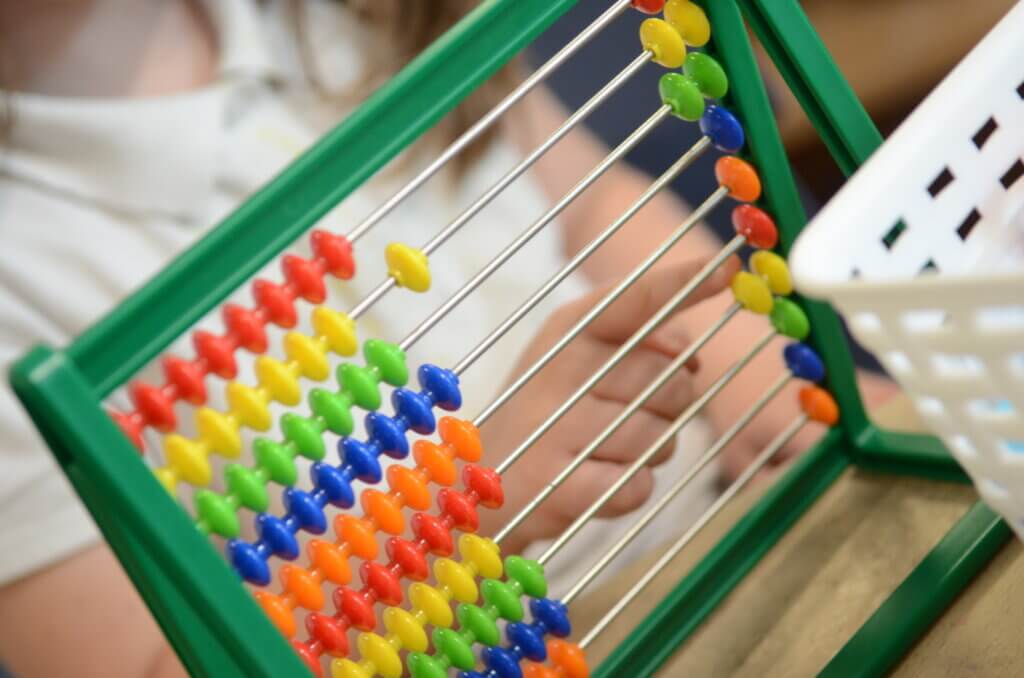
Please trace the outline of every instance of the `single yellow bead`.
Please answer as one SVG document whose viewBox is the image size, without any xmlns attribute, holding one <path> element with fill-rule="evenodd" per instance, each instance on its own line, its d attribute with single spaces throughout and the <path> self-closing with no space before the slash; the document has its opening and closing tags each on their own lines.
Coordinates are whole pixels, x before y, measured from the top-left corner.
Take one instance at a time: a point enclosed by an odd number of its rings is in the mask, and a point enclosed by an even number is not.
<svg viewBox="0 0 1024 678">
<path fill-rule="evenodd" d="M 711 27 L 704 10 L 690 0 L 669 0 L 664 9 L 665 20 L 679 32 L 686 44 L 696 47 L 701 47 L 709 41 L 711 34 Z"/>
<path fill-rule="evenodd" d="M 734 276 L 731 283 L 731 289 L 736 301 L 747 310 L 764 315 L 769 314 L 774 304 L 773 296 L 766 281 L 759 277 L 746 271 L 741 271 Z"/>
<path fill-rule="evenodd" d="M 241 452 L 241 441 L 238 424 L 229 416 L 208 407 L 202 407 L 196 413 L 196 423 L 199 436 L 209 447 L 212 451 L 229 458 L 237 458 Z"/>
<path fill-rule="evenodd" d="M 425 652 L 429 645 L 427 636 L 424 627 L 418 622 L 414 616 L 405 610 L 395 607 L 390 607 L 384 611 L 382 615 L 385 627 L 388 632 L 397 636 L 403 648 L 416 652 Z"/>
<path fill-rule="evenodd" d="M 651 18 L 644 21 L 640 27 L 640 40 L 643 48 L 653 54 L 653 61 L 667 68 L 680 68 L 684 62 L 686 54 L 686 49 L 683 39 L 678 31 L 672 25 L 661 19 Z"/>
<path fill-rule="evenodd" d="M 791 274 L 785 259 L 777 254 L 766 250 L 760 250 L 751 255 L 749 262 L 750 268 L 753 272 L 765 280 L 773 293 L 782 296 L 789 296 L 794 290 Z"/>
<path fill-rule="evenodd" d="M 284 343 L 285 352 L 289 359 L 296 362 L 299 366 L 301 374 L 310 380 L 323 381 L 330 375 L 330 367 L 327 357 L 325 348 L 313 338 L 295 331 L 285 334 Z"/>
<path fill-rule="evenodd" d="M 424 292 L 430 289 L 431 278 L 428 259 L 420 250 L 400 243 L 390 243 L 385 250 L 385 257 L 389 273 L 399 286 L 404 287 L 416 292 Z"/>
<path fill-rule="evenodd" d="M 471 534 L 463 534 L 459 540 L 459 549 L 463 559 L 473 564 L 481 577 L 493 579 L 499 579 L 503 573 L 503 567 L 499 547 L 490 539 L 484 538 Z"/>
<path fill-rule="evenodd" d="M 449 589 L 453 598 L 459 602 L 466 603 L 474 603 L 477 599 L 478 593 L 474 578 L 466 567 L 450 559 L 443 558 L 435 561 L 434 572 L 438 581 Z"/>
<path fill-rule="evenodd" d="M 288 368 L 284 363 L 269 356 L 262 356 L 255 362 L 255 369 L 259 383 L 266 389 L 273 400 L 289 406 L 293 406 L 299 404 L 301 397 L 301 390 L 299 380 Z"/>
<path fill-rule="evenodd" d="M 401 659 L 394 647 L 383 637 L 374 633 L 360 633 L 357 639 L 357 646 L 360 654 L 364 660 L 373 664 L 377 673 L 385 678 L 401 678 L 403 670 Z"/>
<path fill-rule="evenodd" d="M 331 662 L 331 674 L 332 678 L 373 678 L 374 674 L 368 671 L 358 664 L 348 659 L 336 659 Z"/>
<path fill-rule="evenodd" d="M 212 481 L 212 470 L 207 457 L 206 446 L 200 442 L 190 440 L 178 434 L 171 434 L 164 439 L 164 446 L 168 464 L 179 479 L 194 486 L 206 486 Z"/>
<path fill-rule="evenodd" d="M 324 306 L 319 306 L 314 311 L 312 315 L 313 328 L 317 335 L 326 338 L 329 350 L 340 356 L 354 356 L 358 350 L 358 342 L 355 322 L 345 313 L 335 311 Z"/>
<path fill-rule="evenodd" d="M 450 628 L 454 622 L 452 611 L 448 600 L 437 589 L 425 584 L 417 582 L 409 586 L 408 594 L 413 607 L 424 612 L 430 625 L 440 628 Z"/>
<path fill-rule="evenodd" d="M 267 431 L 272 426 L 272 416 L 266 398 L 256 389 L 238 382 L 230 382 L 226 390 L 227 400 L 232 411 L 243 425 L 253 430 L 260 431 Z"/>
<path fill-rule="evenodd" d="M 154 474 L 163 487 L 173 496 L 176 496 L 176 488 L 178 480 L 177 474 L 174 469 L 168 466 L 154 469 Z"/>
</svg>

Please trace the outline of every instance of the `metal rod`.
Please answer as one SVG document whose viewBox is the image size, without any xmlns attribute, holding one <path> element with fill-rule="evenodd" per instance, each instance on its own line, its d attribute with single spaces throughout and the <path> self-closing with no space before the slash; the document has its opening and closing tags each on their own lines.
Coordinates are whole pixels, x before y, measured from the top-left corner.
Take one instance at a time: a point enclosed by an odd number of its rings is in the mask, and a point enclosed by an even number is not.
<svg viewBox="0 0 1024 678">
<path fill-rule="evenodd" d="M 518 308 L 453 367 L 453 372 L 460 375 L 485 353 L 528 313 L 573 272 L 613 235 L 617 232 L 644 206 L 709 147 L 711 140 L 707 137 L 702 137 L 649 187 L 634 203 L 630 208 L 570 260 L 565 266 L 524 302 Z"/>
<path fill-rule="evenodd" d="M 689 485 L 750 422 L 792 378 L 792 374 L 787 371 L 749 409 L 746 414 L 734 423 L 669 489 L 585 574 L 574 584 L 572 588 L 562 599 L 563 604 L 568 604 L 579 595 L 622 550 L 655 519 L 682 490 Z"/>
<path fill-rule="evenodd" d="M 353 244 L 390 213 L 393 209 L 427 181 L 482 134 L 506 112 L 552 73 L 557 68 L 625 11 L 631 5 L 631 0 L 619 0 L 512 91 L 489 112 L 461 135 L 427 167 L 369 215 L 346 236 Z"/>
<path fill-rule="evenodd" d="M 791 440 L 809 419 L 806 414 L 801 414 L 763 450 L 755 460 L 673 545 L 602 618 L 587 634 L 580 642 L 580 647 L 586 649 L 643 590 L 692 540 L 721 510 L 768 462 L 781 449 Z"/>
<path fill-rule="evenodd" d="M 714 384 L 669 426 L 643 454 L 635 460 L 625 473 L 576 519 L 545 551 L 537 560 L 542 565 L 549 561 L 605 505 L 610 501 L 619 490 L 656 455 L 660 448 L 671 441 L 680 430 L 700 413 L 707 404 L 778 334 L 773 329 L 756 342 L 752 349 L 722 374 Z"/>
<path fill-rule="evenodd" d="M 513 518 L 496 537 L 495 541 L 500 543 L 507 535 L 527 518 L 532 510 L 536 508 L 587 460 L 634 413 L 659 389 L 681 369 L 740 309 L 740 305 L 734 303 L 720 318 L 682 353 L 678 356 L 637 396 L 587 446 L 576 455 L 568 466 L 536 495 L 532 499 L 529 505 Z"/>
</svg>

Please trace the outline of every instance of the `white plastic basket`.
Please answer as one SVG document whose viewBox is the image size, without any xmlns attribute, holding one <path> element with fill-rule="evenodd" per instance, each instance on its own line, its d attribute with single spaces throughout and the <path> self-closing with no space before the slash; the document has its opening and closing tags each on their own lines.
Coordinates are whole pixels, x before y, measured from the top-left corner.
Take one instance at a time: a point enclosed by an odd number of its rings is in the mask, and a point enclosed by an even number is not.
<svg viewBox="0 0 1024 678">
<path fill-rule="evenodd" d="M 922 418 L 943 440 L 974 480 L 982 496 L 1024 538 L 1024 4 L 1018 4 L 892 135 L 809 225 L 790 254 L 798 289 L 808 296 L 828 299 L 843 313 L 852 331 L 914 399 Z"/>
</svg>

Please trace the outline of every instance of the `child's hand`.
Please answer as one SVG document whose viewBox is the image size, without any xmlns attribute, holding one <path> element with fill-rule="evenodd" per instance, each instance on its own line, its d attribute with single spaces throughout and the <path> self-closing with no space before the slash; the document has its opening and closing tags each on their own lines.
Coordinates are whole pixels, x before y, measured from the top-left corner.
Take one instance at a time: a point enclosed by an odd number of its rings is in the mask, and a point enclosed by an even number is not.
<svg viewBox="0 0 1024 678">
<path fill-rule="evenodd" d="M 486 463 L 496 466 L 528 436 L 622 345 L 625 341 L 692 278 L 707 262 L 698 260 L 659 267 L 641 279 L 599 317 L 486 423 L 483 432 Z M 494 534 L 567 465 L 690 343 L 678 314 L 664 323 L 602 380 L 508 470 L 504 479 L 506 502 L 501 510 L 482 513 L 483 534 Z M 508 549 L 519 553 L 529 542 L 556 536 L 601 495 L 697 396 L 690 375 L 698 369 L 694 360 L 667 383 L 557 489 L 509 539 Z M 561 337 L 615 285 L 611 284 L 574 303 L 568 304 L 552 314 L 522 358 L 512 376 L 519 375 Z M 650 495 L 654 486 L 651 470 L 646 467 L 624 486 L 599 514 L 605 516 L 619 515 L 639 507 Z M 722 291 L 740 266 L 735 258 L 724 264 L 684 303 L 684 308 Z M 652 466 L 666 461 L 674 447 L 670 443 L 653 458 Z"/>
</svg>

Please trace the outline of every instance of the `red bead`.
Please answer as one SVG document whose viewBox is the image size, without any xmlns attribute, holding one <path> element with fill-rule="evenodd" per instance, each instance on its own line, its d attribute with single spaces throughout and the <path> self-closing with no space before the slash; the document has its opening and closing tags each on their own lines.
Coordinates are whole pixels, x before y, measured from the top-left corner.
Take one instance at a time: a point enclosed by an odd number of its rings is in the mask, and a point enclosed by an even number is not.
<svg viewBox="0 0 1024 678">
<path fill-rule="evenodd" d="M 438 493 L 438 501 L 441 508 L 453 521 L 455 528 L 463 532 L 475 532 L 479 526 L 479 517 L 474 502 L 466 495 L 451 489 L 445 488 Z"/>
<path fill-rule="evenodd" d="M 393 606 L 401 604 L 403 598 L 400 578 L 385 566 L 376 562 L 364 562 L 360 569 L 361 576 L 365 587 L 369 588 L 383 605 Z"/>
<path fill-rule="evenodd" d="M 322 669 L 318 654 L 313 651 L 305 642 L 294 640 L 291 642 L 292 646 L 309 669 L 317 678 L 322 678 Z"/>
<path fill-rule="evenodd" d="M 294 288 L 300 297 L 312 303 L 321 303 L 326 297 L 326 288 L 320 272 L 314 263 L 295 255 L 284 255 L 282 262 L 282 268 L 285 278 Z"/>
<path fill-rule="evenodd" d="M 400 567 L 405 576 L 414 581 L 424 581 L 429 575 L 429 569 L 426 557 L 414 543 L 404 539 L 393 537 L 386 542 L 386 550 L 389 558 Z"/>
<path fill-rule="evenodd" d="M 174 356 L 169 356 L 163 359 L 163 371 L 168 382 L 174 386 L 180 398 L 194 405 L 202 405 L 206 400 L 206 391 L 204 381 L 205 373 L 196 363 Z"/>
<path fill-rule="evenodd" d="M 500 476 L 492 469 L 470 464 L 464 467 L 462 474 L 464 485 L 479 496 L 479 503 L 490 509 L 497 509 L 503 505 L 504 497 Z"/>
<path fill-rule="evenodd" d="M 171 432 L 176 426 L 176 416 L 174 410 L 174 402 L 160 388 L 141 382 L 134 382 L 129 387 L 130 398 L 146 424 L 163 432 Z"/>
<path fill-rule="evenodd" d="M 138 419 L 128 414 L 112 410 L 107 412 L 124 434 L 135 447 L 141 451 L 144 451 L 144 443 L 142 437 L 142 427 Z"/>
<path fill-rule="evenodd" d="M 347 627 L 343 620 L 333 617 L 318 613 L 312 613 L 306 616 L 305 625 L 310 637 L 320 642 L 326 651 L 333 656 L 346 657 L 349 651 L 349 644 L 347 636 Z"/>
<path fill-rule="evenodd" d="M 777 243 L 778 237 L 778 230 L 772 218 L 762 210 L 752 205 L 743 204 L 736 207 L 732 213 L 732 222 L 736 233 L 745 237 L 750 245 L 760 249 L 773 249 Z"/>
<path fill-rule="evenodd" d="M 454 551 L 454 543 L 450 531 L 438 517 L 422 513 L 415 513 L 411 520 L 412 529 L 417 538 L 425 542 L 431 554 L 442 557 L 449 557 Z"/>
<path fill-rule="evenodd" d="M 295 326 L 297 322 L 297 314 L 292 297 L 284 287 L 275 283 L 258 278 L 253 284 L 253 294 L 257 304 L 265 313 L 270 322 L 282 328 L 290 328 Z"/>
<path fill-rule="evenodd" d="M 346 280 L 354 276 L 356 266 L 351 243 L 344 237 L 320 230 L 314 230 L 311 236 L 311 243 L 314 254 L 325 263 L 328 272 L 338 278 Z"/>
<path fill-rule="evenodd" d="M 237 367 L 234 356 L 235 347 L 229 338 L 216 335 L 206 331 L 200 330 L 193 333 L 193 344 L 198 355 L 204 360 L 209 371 L 224 379 L 233 379 L 237 373 Z"/>
<path fill-rule="evenodd" d="M 223 307 L 222 314 L 225 325 L 241 347 L 252 353 L 259 354 L 265 352 L 269 346 L 263 322 L 256 311 L 234 304 L 228 304 Z"/>
<path fill-rule="evenodd" d="M 369 601 L 359 592 L 347 587 L 339 587 L 334 592 L 333 599 L 336 609 L 342 613 L 353 627 L 363 631 L 372 631 L 376 625 L 376 619 L 373 604 Z"/>
<path fill-rule="evenodd" d="M 631 0 L 631 3 L 634 8 L 642 12 L 649 14 L 656 14 L 661 12 L 667 0 Z"/>
</svg>

